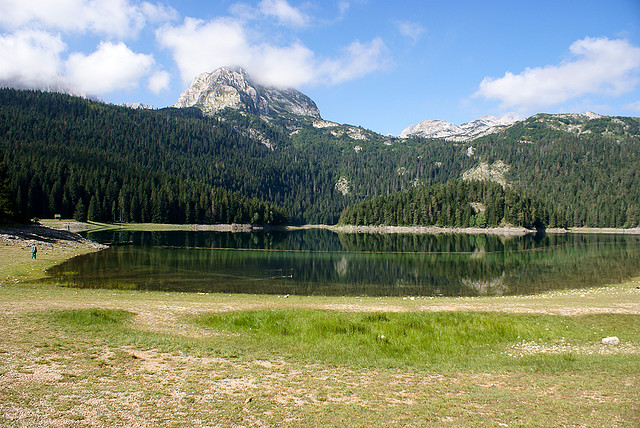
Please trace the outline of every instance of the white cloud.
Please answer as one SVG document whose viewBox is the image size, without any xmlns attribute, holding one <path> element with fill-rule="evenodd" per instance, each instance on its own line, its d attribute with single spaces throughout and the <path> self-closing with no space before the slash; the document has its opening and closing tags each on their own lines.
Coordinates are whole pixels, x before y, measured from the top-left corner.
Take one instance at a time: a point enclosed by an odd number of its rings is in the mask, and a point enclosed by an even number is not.
<svg viewBox="0 0 640 428">
<path fill-rule="evenodd" d="M 350 2 L 346 1 L 341 1 L 338 3 L 339 13 L 340 19 L 342 19 L 346 14 L 350 8 Z"/>
<path fill-rule="evenodd" d="M 130 89 L 136 87 L 141 79 L 149 73 L 154 62 L 153 57 L 149 55 L 132 52 L 124 43 L 101 42 L 96 51 L 88 55 L 77 53 L 71 54 L 66 62 L 67 78 L 74 90 L 91 95 L 102 94 L 122 89 Z"/>
<path fill-rule="evenodd" d="M 158 94 L 169 87 L 170 81 L 170 74 L 165 71 L 159 71 L 151 75 L 148 81 L 148 85 L 147 86 L 153 93 Z"/>
<path fill-rule="evenodd" d="M 385 56 L 387 49 L 382 39 L 377 38 L 368 43 L 363 44 L 356 40 L 344 50 L 345 53 L 341 59 L 332 59 L 324 61 L 320 68 L 318 78 L 331 85 L 342 83 L 371 73 L 385 67 Z"/>
<path fill-rule="evenodd" d="M 413 22 L 405 21 L 400 22 L 396 22 L 396 26 L 401 35 L 410 39 L 415 43 L 425 32 L 425 28 L 421 25 L 417 23 Z"/>
<path fill-rule="evenodd" d="M 159 29 L 156 34 L 158 41 L 162 47 L 170 49 L 177 64 L 184 82 L 189 82 L 196 76 L 204 72 L 211 71 L 222 66 L 246 66 L 251 60 L 252 52 L 243 27 L 240 21 L 232 18 L 221 18 L 207 22 L 193 18 L 185 18 L 184 23 L 178 27 L 166 26 Z"/>
<path fill-rule="evenodd" d="M 387 50 L 381 39 L 375 39 L 368 43 L 354 42 L 344 50 L 344 54 L 339 59 L 318 59 L 314 52 L 302 44 L 297 42 L 286 46 L 279 46 L 263 42 L 259 35 L 253 35 L 242 20 L 231 18 L 220 18 L 207 22 L 187 17 L 183 24 L 178 26 L 164 26 L 157 31 L 156 36 L 161 46 L 170 50 L 179 68 L 183 83 L 188 84 L 198 75 L 204 72 L 210 72 L 222 66 L 241 66 L 263 84 L 284 87 L 297 87 L 301 85 L 313 83 L 337 84 L 359 77 L 382 68 L 384 64 L 383 57 Z"/>
<path fill-rule="evenodd" d="M 285 0 L 262 0 L 259 5 L 259 8 L 262 13 L 267 16 L 272 16 L 277 18 L 281 24 L 290 25 L 296 27 L 302 27 L 308 24 L 309 18 L 297 9 L 293 7 Z"/>
<path fill-rule="evenodd" d="M 27 26 L 56 31 L 81 33 L 90 32 L 109 37 L 128 38 L 135 37 L 148 21 L 157 22 L 174 19 L 178 14 L 171 8 L 146 2 L 139 4 L 133 4 L 127 0 L 0 0 L 0 27 L 11 32 Z"/>
<path fill-rule="evenodd" d="M 66 46 L 59 35 L 54 35 L 41 31 L 23 30 L 15 33 L 0 36 L 0 82 L 4 85 L 23 87 L 54 88 L 63 82 L 61 73 L 63 64 L 60 58 L 61 53 L 66 50 Z"/>
<path fill-rule="evenodd" d="M 300 44 L 296 44 L 286 47 L 280 47 L 268 45 L 255 46 L 254 50 L 255 54 L 252 61 L 246 66 L 247 69 L 257 81 L 268 86 L 285 87 L 296 87 L 313 81 L 316 73 L 314 65 L 314 55 L 312 51 Z"/>
<path fill-rule="evenodd" d="M 528 111 L 554 106 L 579 97 L 594 94 L 602 94 L 610 96 L 618 96 L 633 90 L 638 82 L 638 73 L 640 69 L 640 49 L 625 40 L 611 40 L 607 38 L 592 38 L 588 37 L 573 43 L 570 47 L 572 58 L 559 64 L 527 69 L 518 75 L 508 72 L 501 78 L 496 79 L 485 77 L 474 97 L 480 96 L 489 99 L 500 100 L 502 108 L 515 108 Z"/>
<path fill-rule="evenodd" d="M 140 9 L 149 22 L 154 23 L 159 23 L 176 20 L 179 16 L 179 13 L 175 9 L 171 7 L 147 2 L 143 2 L 140 6 Z"/>
<path fill-rule="evenodd" d="M 151 73 L 154 60 L 152 56 L 133 52 L 124 43 L 101 42 L 96 51 L 88 55 L 76 52 L 70 54 L 66 60 L 62 57 L 67 47 L 60 37 L 43 31 L 22 30 L 12 34 L 0 36 L 0 58 L 9 59 L 0 61 L 0 85 L 21 88 L 35 88 L 49 90 L 57 90 L 86 95 L 100 95 L 117 90 L 137 87 L 140 80 Z M 150 78 L 149 87 L 156 92 L 168 86 L 168 76 L 160 72 Z"/>
</svg>

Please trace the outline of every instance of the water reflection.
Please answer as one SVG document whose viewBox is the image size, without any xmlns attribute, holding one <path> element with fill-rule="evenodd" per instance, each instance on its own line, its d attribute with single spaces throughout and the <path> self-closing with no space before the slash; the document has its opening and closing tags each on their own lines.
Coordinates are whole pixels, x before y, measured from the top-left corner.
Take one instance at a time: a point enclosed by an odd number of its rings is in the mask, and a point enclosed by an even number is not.
<svg viewBox="0 0 640 428">
<path fill-rule="evenodd" d="M 371 296 L 434 295 L 460 296 L 530 294 L 546 290 L 593 286 L 622 281 L 640 272 L 640 241 L 638 236 L 612 235 L 547 235 L 516 237 L 465 235 L 428 235 L 336 234 L 324 229 L 292 232 L 242 233 L 187 232 L 129 232 L 115 237 L 110 234 L 89 236 L 102 242 L 133 241 L 133 246 L 111 248 L 102 252 L 78 257 L 50 270 L 50 274 L 64 284 L 81 287 L 106 287 L 127 289 L 202 292 L 323 295 L 367 295 Z"/>
</svg>

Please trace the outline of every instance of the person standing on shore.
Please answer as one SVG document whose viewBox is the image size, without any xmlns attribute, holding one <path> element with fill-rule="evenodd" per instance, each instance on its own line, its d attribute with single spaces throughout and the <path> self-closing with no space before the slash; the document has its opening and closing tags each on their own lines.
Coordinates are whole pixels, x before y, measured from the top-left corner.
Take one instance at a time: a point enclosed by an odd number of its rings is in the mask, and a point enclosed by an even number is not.
<svg viewBox="0 0 640 428">
<path fill-rule="evenodd" d="M 36 259 L 37 251 L 37 247 L 35 244 L 32 249 L 32 259 Z"/>
</svg>

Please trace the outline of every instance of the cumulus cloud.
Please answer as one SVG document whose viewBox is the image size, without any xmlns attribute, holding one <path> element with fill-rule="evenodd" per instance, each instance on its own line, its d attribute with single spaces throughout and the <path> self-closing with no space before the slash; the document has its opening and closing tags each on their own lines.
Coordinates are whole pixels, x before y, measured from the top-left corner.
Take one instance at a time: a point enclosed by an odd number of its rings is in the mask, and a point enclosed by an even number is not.
<svg viewBox="0 0 640 428">
<path fill-rule="evenodd" d="M 400 22 L 396 22 L 396 26 L 401 35 L 410 39 L 415 43 L 422 35 L 425 31 L 425 28 L 421 25 L 417 23 L 413 22 L 405 21 Z"/>
<path fill-rule="evenodd" d="M 23 30 L 15 33 L 0 36 L 0 81 L 3 85 L 29 88 L 33 87 L 44 88 L 56 87 L 62 83 L 62 73 L 63 64 L 60 57 L 61 53 L 65 51 L 67 47 L 59 35 L 52 35 L 43 31 Z"/>
<path fill-rule="evenodd" d="M 218 68 L 222 66 L 246 66 L 251 60 L 251 49 L 243 27 L 241 21 L 231 18 L 221 18 L 206 22 L 202 20 L 193 18 L 186 18 L 181 26 L 165 26 L 157 31 L 156 36 L 161 46 L 171 50 L 184 82 L 189 82 L 200 73 Z"/>
<path fill-rule="evenodd" d="M 301 27 L 307 25 L 309 18 L 297 9 L 293 7 L 285 0 L 262 0 L 259 5 L 259 9 L 264 15 L 277 18 L 281 24 L 290 25 L 296 27 Z"/>
<path fill-rule="evenodd" d="M 338 59 L 331 59 L 324 61 L 319 70 L 319 79 L 331 85 L 342 83 L 369 74 L 386 66 L 384 59 L 387 49 L 382 39 L 377 38 L 368 43 L 363 43 L 356 41 L 349 45 L 344 51 L 344 55 Z"/>
<path fill-rule="evenodd" d="M 503 77 L 495 79 L 488 77 L 483 79 L 474 97 L 481 97 L 500 101 L 503 108 L 514 108 L 524 110 L 532 110 L 554 106 L 576 98 L 593 94 L 601 94 L 616 96 L 632 91 L 637 84 L 640 67 L 640 49 L 625 40 L 588 37 L 573 43 L 570 47 L 571 58 L 559 64 L 525 69 L 521 74 L 506 73 Z"/>
<path fill-rule="evenodd" d="M 154 93 L 158 94 L 169 87 L 170 81 L 170 74 L 165 71 L 157 71 L 149 78 L 147 87 Z"/>
<path fill-rule="evenodd" d="M 354 42 L 345 49 L 342 56 L 336 59 L 318 59 L 314 52 L 302 44 L 297 42 L 284 46 L 280 46 L 263 42 L 259 36 L 253 38 L 242 20 L 233 18 L 220 18 L 207 22 L 187 17 L 183 24 L 178 26 L 165 26 L 158 30 L 156 35 L 160 45 L 171 51 L 180 71 L 183 83 L 189 83 L 196 76 L 204 72 L 209 72 L 222 66 L 242 66 L 263 84 L 284 87 L 294 87 L 311 83 L 338 84 L 380 69 L 384 64 L 383 55 L 387 52 L 382 39 L 375 39 L 369 43 Z"/>
<path fill-rule="evenodd" d="M 71 54 L 66 62 L 66 75 L 70 83 L 75 90 L 88 94 L 101 94 L 123 89 L 130 89 L 136 87 L 141 79 L 149 73 L 154 62 L 152 56 L 133 52 L 123 43 L 101 42 L 96 51 L 88 55 L 77 53 Z"/>
<path fill-rule="evenodd" d="M 0 58 L 11 58 L 0 62 L 0 85 L 21 88 L 34 88 L 50 90 L 60 90 L 78 94 L 100 95 L 117 90 L 136 87 L 143 77 L 151 73 L 154 61 L 152 56 L 133 52 L 123 43 L 102 42 L 94 53 L 87 55 L 77 52 L 69 54 L 67 59 L 63 58 L 67 47 L 59 35 L 53 35 L 45 31 L 21 30 L 12 34 L 0 36 Z M 159 75 L 154 81 L 153 88 L 160 90 L 164 84 Z"/>
<path fill-rule="evenodd" d="M 178 13 L 172 8 L 145 2 L 138 4 L 133 4 L 128 0 L 28 0 L 0 0 L 0 27 L 6 30 L 11 31 L 27 27 L 65 32 L 74 32 L 79 33 L 90 32 L 108 37 L 127 38 L 135 37 L 148 21 L 153 22 L 159 22 L 174 19 Z"/>
</svg>

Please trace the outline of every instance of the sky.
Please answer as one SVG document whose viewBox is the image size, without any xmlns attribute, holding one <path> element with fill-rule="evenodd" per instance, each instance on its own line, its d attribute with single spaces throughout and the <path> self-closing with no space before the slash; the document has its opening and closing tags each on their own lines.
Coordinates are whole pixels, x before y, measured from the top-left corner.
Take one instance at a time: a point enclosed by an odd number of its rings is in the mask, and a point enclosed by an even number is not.
<svg viewBox="0 0 640 428">
<path fill-rule="evenodd" d="M 299 89 L 315 101 L 324 119 L 366 128 L 384 134 L 399 135 L 404 128 L 426 119 L 441 119 L 458 125 L 489 114 L 499 117 L 512 111 L 524 118 L 537 113 L 586 112 L 617 116 L 640 116 L 640 0 L 435 1 L 341 0 L 159 0 L 0 0 L 0 86 L 64 91 L 116 103 L 142 102 L 159 108 L 173 105 L 197 75 L 224 66 L 243 67 L 256 82 L 270 86 Z"/>
</svg>

